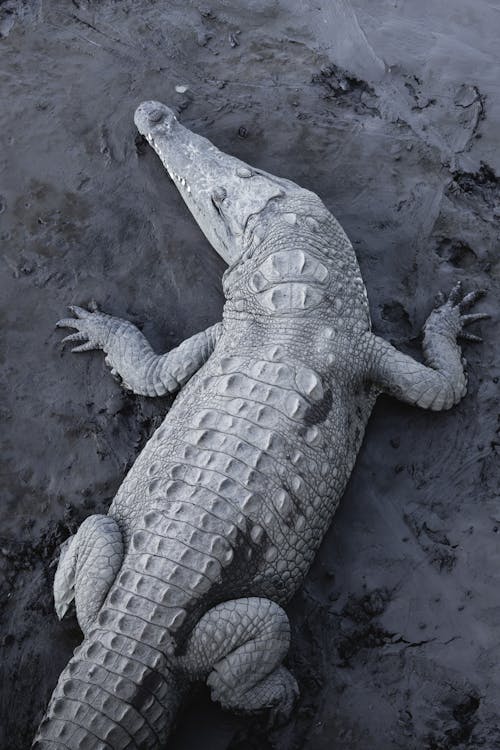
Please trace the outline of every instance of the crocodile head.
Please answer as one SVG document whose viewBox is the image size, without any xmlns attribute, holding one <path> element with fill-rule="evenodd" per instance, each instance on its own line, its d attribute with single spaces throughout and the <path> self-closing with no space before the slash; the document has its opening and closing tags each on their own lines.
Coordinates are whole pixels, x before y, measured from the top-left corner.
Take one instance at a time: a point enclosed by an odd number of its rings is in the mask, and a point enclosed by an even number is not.
<svg viewBox="0 0 500 750">
<path fill-rule="evenodd" d="M 290 181 L 276 177 L 251 167 L 244 162 L 221 151 L 205 138 L 192 132 L 179 123 L 172 110 L 163 104 L 155 101 L 146 101 L 137 108 L 134 119 L 137 128 L 158 154 L 198 224 L 216 251 L 230 266 L 242 258 L 251 241 L 253 228 L 258 220 L 261 224 L 264 215 L 274 208 L 277 200 L 282 202 L 292 195 L 306 191 Z"/>
</svg>

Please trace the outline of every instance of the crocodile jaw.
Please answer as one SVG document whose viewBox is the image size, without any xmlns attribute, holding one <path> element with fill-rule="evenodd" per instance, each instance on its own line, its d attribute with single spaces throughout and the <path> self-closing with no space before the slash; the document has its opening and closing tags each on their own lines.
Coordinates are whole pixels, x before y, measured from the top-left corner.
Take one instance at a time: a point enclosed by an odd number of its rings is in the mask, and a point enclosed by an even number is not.
<svg viewBox="0 0 500 750">
<path fill-rule="evenodd" d="M 135 112 L 134 121 L 139 131 L 148 141 L 160 158 L 198 224 L 216 251 L 231 266 L 244 254 L 247 241 L 246 231 L 250 217 L 259 215 L 271 205 L 301 191 L 293 182 L 273 176 L 251 167 L 244 162 L 220 151 L 208 140 L 190 131 L 179 123 L 172 110 L 165 105 L 155 101 L 142 102 Z"/>
</svg>

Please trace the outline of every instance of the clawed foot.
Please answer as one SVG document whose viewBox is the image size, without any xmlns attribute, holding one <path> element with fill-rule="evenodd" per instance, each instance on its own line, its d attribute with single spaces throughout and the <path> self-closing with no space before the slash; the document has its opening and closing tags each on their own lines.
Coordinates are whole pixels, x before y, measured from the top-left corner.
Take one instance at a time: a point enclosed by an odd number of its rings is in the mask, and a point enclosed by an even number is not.
<svg viewBox="0 0 500 750">
<path fill-rule="evenodd" d="M 226 696 L 222 697 L 219 692 L 220 675 L 216 669 L 207 677 L 207 684 L 211 690 L 212 700 L 220 702 L 222 707 L 235 713 L 257 715 L 259 724 L 267 731 L 284 726 L 289 721 L 295 704 L 299 695 L 298 685 L 292 674 L 284 666 L 280 666 L 246 691 L 243 684 L 235 685 L 229 701 Z"/>
<path fill-rule="evenodd" d="M 74 305 L 68 308 L 76 317 L 63 319 L 57 322 L 57 327 L 70 328 L 75 328 L 77 332 L 66 336 L 62 341 L 63 344 L 81 342 L 75 347 L 70 351 L 78 353 L 96 349 L 104 349 L 107 341 L 112 330 L 115 326 L 114 320 L 111 316 L 95 311 L 89 311 Z"/>
<path fill-rule="evenodd" d="M 447 333 L 471 342 L 483 342 L 481 337 L 462 330 L 468 325 L 481 320 L 490 319 L 490 315 L 485 313 L 471 314 L 463 314 L 468 310 L 480 299 L 486 294 L 486 290 L 477 290 L 464 295 L 461 282 L 458 282 L 447 298 L 441 292 L 438 296 L 437 301 L 438 307 L 431 313 L 426 324 L 426 328 L 433 328 L 440 333 Z"/>
<path fill-rule="evenodd" d="M 289 721 L 295 704 L 299 696 L 299 690 L 298 685 L 294 677 L 289 671 L 282 667 L 278 672 L 280 683 L 279 696 L 276 697 L 276 702 L 269 710 L 267 724 L 269 729 L 275 729 L 283 726 Z"/>
</svg>

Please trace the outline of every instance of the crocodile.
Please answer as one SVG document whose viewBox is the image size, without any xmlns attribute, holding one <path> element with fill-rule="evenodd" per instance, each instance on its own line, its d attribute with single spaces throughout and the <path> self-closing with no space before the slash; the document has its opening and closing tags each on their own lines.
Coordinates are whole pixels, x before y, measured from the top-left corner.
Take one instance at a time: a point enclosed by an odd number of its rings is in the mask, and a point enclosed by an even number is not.
<svg viewBox="0 0 500 750">
<path fill-rule="evenodd" d="M 93 309 L 71 306 L 73 316 L 59 321 L 58 326 L 77 329 L 63 340 L 75 344 L 73 351 L 103 350 L 112 371 L 131 392 L 151 397 L 179 392 L 165 419 L 146 444 L 112 501 L 107 515 L 91 515 L 63 545 L 54 581 L 55 608 L 60 618 L 74 605 L 84 638 L 61 675 L 34 741 L 34 748 L 110 750 L 164 748 L 179 709 L 195 682 L 206 682 L 214 700 L 233 712 L 264 714 L 271 721 L 286 721 L 299 694 L 296 680 L 284 664 L 290 643 L 290 625 L 284 608 L 303 581 L 339 503 L 361 445 L 365 427 L 378 395 L 384 392 L 412 405 L 437 411 L 449 409 L 466 394 L 466 376 L 458 338 L 482 340 L 463 327 L 488 316 L 468 312 L 483 292 L 464 293 L 459 285 L 440 299 L 424 324 L 423 364 L 404 354 L 372 332 L 367 295 L 351 241 L 318 196 L 291 181 L 268 174 L 218 150 L 211 142 L 183 126 L 169 107 L 149 100 L 135 110 L 135 126 L 157 153 L 207 239 L 228 265 L 223 277 L 225 302 L 222 319 L 165 354 L 157 354 L 134 324 Z"/>
</svg>

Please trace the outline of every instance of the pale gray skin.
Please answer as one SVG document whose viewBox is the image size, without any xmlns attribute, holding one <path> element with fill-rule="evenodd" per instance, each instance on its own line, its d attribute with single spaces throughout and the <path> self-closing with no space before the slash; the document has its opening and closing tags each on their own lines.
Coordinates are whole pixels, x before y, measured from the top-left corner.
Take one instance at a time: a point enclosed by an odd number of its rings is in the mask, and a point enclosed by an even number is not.
<svg viewBox="0 0 500 750">
<path fill-rule="evenodd" d="M 77 330 L 66 339 L 80 343 L 74 351 L 102 349 L 111 368 L 134 393 L 153 396 L 182 390 L 163 423 L 145 447 L 120 488 L 106 516 L 91 516 L 64 546 L 54 582 L 55 609 L 61 618 L 74 598 L 84 640 L 60 678 L 34 743 L 37 748 L 164 748 L 179 703 L 194 680 L 206 680 L 214 698 L 227 708 L 248 713 L 270 709 L 273 717 L 288 715 L 297 694 L 297 682 L 282 663 L 289 647 L 289 623 L 282 608 L 300 586 L 337 507 L 354 464 L 375 399 L 382 391 L 424 408 L 446 410 L 458 402 L 467 390 L 458 338 L 466 324 L 487 316 L 463 314 L 481 295 L 475 291 L 462 298 L 459 286 L 431 313 L 424 327 L 424 366 L 371 333 L 367 296 L 353 249 L 341 227 L 314 193 L 255 169 L 219 151 L 211 143 L 180 125 L 171 110 L 157 102 L 146 102 L 137 109 L 134 122 L 159 155 L 207 238 L 229 265 L 224 277 L 225 307 L 222 321 L 191 338 L 166 355 L 156 355 L 135 325 L 101 313 L 72 308 L 76 316 L 58 323 Z"/>
</svg>

